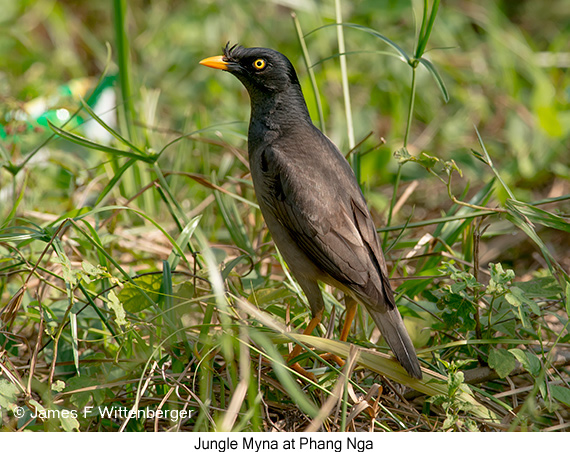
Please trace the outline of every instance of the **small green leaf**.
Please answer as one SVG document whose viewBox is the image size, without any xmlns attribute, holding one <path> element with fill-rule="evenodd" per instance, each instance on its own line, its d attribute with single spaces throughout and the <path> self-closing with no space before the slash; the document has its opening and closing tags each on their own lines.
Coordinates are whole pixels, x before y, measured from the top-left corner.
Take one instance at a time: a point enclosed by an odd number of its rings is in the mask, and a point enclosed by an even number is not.
<svg viewBox="0 0 570 452">
<path fill-rule="evenodd" d="M 516 363 L 515 357 L 508 351 L 503 349 L 491 349 L 489 354 L 489 358 L 488 363 L 490 367 L 496 371 L 500 378 L 504 378 L 507 376 L 515 369 Z"/>
<path fill-rule="evenodd" d="M 118 326 L 128 325 L 129 322 L 126 319 L 126 314 L 123 305 L 119 299 L 111 289 L 107 295 L 107 305 L 114 311 L 115 315 L 115 320 Z"/>
<path fill-rule="evenodd" d="M 4 379 L 0 379 L 0 407 L 7 409 L 12 410 L 16 408 L 17 396 L 19 392 L 17 388 L 14 384 L 9 381 Z"/>
<path fill-rule="evenodd" d="M 477 151 L 476 151 L 473 149 L 471 149 L 471 151 L 474 157 L 481 161 L 482 163 L 487 164 L 489 163 L 487 161 L 482 154 Z"/>
<path fill-rule="evenodd" d="M 505 294 L 505 298 L 512 306 L 517 307 L 518 315 L 522 322 L 524 327 L 528 326 L 527 316 L 524 310 L 524 306 L 528 306 L 535 315 L 540 316 L 541 314 L 540 309 L 536 303 L 532 300 L 528 298 L 522 290 L 518 287 L 514 286 L 510 288 L 510 292 Z"/>
<path fill-rule="evenodd" d="M 61 415 L 60 417 L 59 415 L 60 423 L 64 431 L 68 432 L 75 431 L 73 430 L 79 431 L 80 426 L 78 421 L 77 418 L 70 415 Z"/>
<path fill-rule="evenodd" d="M 509 352 L 515 357 L 527 372 L 536 377 L 540 373 L 541 367 L 541 363 L 539 359 L 533 354 L 527 351 L 526 352 L 520 349 L 510 349 Z"/>
<path fill-rule="evenodd" d="M 554 385 L 550 385 L 550 392 L 553 398 L 554 398 L 558 401 L 570 407 L 570 389 L 567 388 L 562 386 Z"/>
<path fill-rule="evenodd" d="M 491 276 L 486 292 L 488 294 L 499 294 L 504 292 L 508 290 L 508 286 L 515 276 L 514 270 L 509 269 L 503 270 L 501 263 L 493 264 L 495 263 L 490 263 L 489 265 Z"/>
<path fill-rule="evenodd" d="M 95 387 L 106 381 L 103 378 L 99 379 L 89 376 L 82 375 L 70 378 L 67 382 L 66 392 L 71 392 L 70 401 L 74 406 L 81 409 L 89 404 L 93 405 L 94 404 L 102 403 L 105 399 L 108 389 L 101 389 L 87 390 L 84 388 Z"/>
<path fill-rule="evenodd" d="M 65 384 L 66 383 L 61 380 L 56 380 L 58 381 L 53 382 L 51 388 L 52 391 L 56 392 L 60 392 L 64 390 L 66 386 Z"/>
<path fill-rule="evenodd" d="M 464 373 L 460 371 L 458 371 L 449 375 L 448 386 L 449 396 L 453 396 L 459 389 L 464 382 Z"/>
<path fill-rule="evenodd" d="M 570 282 L 566 282 L 565 299 L 566 297 L 566 311 L 569 316 L 570 316 Z"/>
<path fill-rule="evenodd" d="M 515 337 L 517 333 L 518 322 L 514 318 L 510 318 L 512 319 L 499 322 L 492 325 L 492 329 L 501 333 L 509 337 Z"/>
<path fill-rule="evenodd" d="M 411 155 L 406 148 L 400 148 L 400 149 L 394 152 L 394 156 L 398 161 L 400 165 L 407 162 L 407 161 L 414 160 L 415 158 L 411 156 Z"/>
<path fill-rule="evenodd" d="M 515 291 L 515 293 L 509 293 L 505 294 L 505 298 L 508 302 L 508 303 L 517 308 L 518 317 L 519 317 L 523 325 L 523 327 L 527 327 L 528 325 L 527 321 L 526 316 L 523 310 L 521 309 L 525 301 L 518 296 L 518 292 Z"/>
<path fill-rule="evenodd" d="M 440 160 L 440 159 L 434 156 L 432 156 L 424 152 L 422 152 L 416 162 L 426 168 L 433 168 Z"/>
</svg>

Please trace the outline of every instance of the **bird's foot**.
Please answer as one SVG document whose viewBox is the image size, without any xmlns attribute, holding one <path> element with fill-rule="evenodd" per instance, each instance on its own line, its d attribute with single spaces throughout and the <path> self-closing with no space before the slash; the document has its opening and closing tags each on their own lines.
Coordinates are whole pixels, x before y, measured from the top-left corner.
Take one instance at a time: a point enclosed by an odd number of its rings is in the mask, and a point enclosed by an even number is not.
<svg viewBox="0 0 570 452">
<path fill-rule="evenodd" d="M 315 383 L 317 383 L 317 380 L 315 376 L 312 372 L 307 371 L 303 368 L 297 363 L 294 363 L 290 365 L 291 369 L 308 379 L 314 382 Z"/>
<path fill-rule="evenodd" d="M 318 355 L 323 359 L 329 362 L 333 362 L 336 363 L 339 367 L 343 367 L 345 365 L 345 361 L 343 359 L 332 353 L 326 353 L 324 354 Z"/>
</svg>

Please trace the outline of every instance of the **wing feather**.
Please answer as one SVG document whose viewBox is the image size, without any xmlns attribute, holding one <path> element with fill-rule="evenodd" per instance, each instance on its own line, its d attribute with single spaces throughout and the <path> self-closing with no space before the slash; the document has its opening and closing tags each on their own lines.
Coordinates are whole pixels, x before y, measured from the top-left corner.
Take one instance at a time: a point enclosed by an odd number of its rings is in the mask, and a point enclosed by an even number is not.
<svg viewBox="0 0 570 452">
<path fill-rule="evenodd" d="M 327 166 L 322 164 L 301 166 L 295 165 L 284 154 L 268 147 L 264 152 L 272 154 L 263 157 L 266 164 L 264 179 L 269 190 L 261 190 L 264 203 L 274 216 L 316 266 L 335 280 L 355 293 L 368 308 L 382 312 L 395 307 L 394 299 L 389 283 L 386 266 L 374 225 L 361 192 L 355 180 L 351 180 L 349 184 L 342 183 L 342 177 L 355 179 L 348 163 L 340 165 L 324 174 L 314 174 L 322 168 L 327 170 Z M 318 179 L 319 177 L 338 178 L 339 180 L 328 180 L 325 188 L 320 191 L 318 185 L 306 184 L 302 185 L 297 182 Z M 303 171 L 313 172 L 312 178 L 290 176 Z M 345 187 L 349 186 L 349 190 L 339 191 L 336 187 Z"/>
</svg>

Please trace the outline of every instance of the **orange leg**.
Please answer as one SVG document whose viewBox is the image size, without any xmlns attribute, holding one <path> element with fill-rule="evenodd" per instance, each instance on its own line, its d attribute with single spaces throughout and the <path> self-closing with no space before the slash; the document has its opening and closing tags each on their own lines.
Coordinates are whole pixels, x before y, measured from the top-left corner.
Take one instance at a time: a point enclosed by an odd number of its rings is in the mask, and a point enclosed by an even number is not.
<svg viewBox="0 0 570 452">
<path fill-rule="evenodd" d="M 351 326 L 357 311 L 357 304 L 355 300 L 350 297 L 346 302 L 345 320 L 341 334 L 339 339 L 342 341 L 346 341 L 350 331 Z M 327 353 L 320 356 L 329 361 L 333 361 L 341 367 L 345 364 L 345 361 L 341 358 L 331 353 Z"/>
<path fill-rule="evenodd" d="M 322 316 L 323 315 L 318 315 L 314 317 L 313 317 L 310 322 L 309 324 L 303 332 L 304 335 L 310 335 L 317 325 L 321 322 Z M 299 355 L 302 349 L 301 345 L 297 344 L 293 350 L 290 354 L 288 358 L 288 360 L 292 360 L 294 358 Z"/>
<path fill-rule="evenodd" d="M 350 298 L 346 303 L 346 309 L 345 320 L 343 328 L 340 337 L 340 341 L 346 341 L 352 324 L 357 311 L 357 303 L 354 299 Z"/>
<path fill-rule="evenodd" d="M 303 332 L 304 335 L 310 335 L 315 328 L 321 321 L 322 317 L 322 313 L 319 313 L 318 315 L 312 318 L 309 324 Z M 314 381 L 316 381 L 315 375 L 311 373 L 304 370 L 298 363 L 293 363 L 290 367 L 294 370 L 308 378 Z M 301 345 L 297 344 L 289 355 L 288 362 L 296 357 L 301 353 L 302 349 Z"/>
</svg>

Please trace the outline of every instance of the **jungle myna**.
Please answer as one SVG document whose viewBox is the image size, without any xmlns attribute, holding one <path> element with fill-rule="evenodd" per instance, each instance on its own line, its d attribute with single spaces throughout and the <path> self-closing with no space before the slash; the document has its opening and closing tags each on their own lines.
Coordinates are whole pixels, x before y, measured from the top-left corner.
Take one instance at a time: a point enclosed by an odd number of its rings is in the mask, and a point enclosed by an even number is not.
<svg viewBox="0 0 570 452">
<path fill-rule="evenodd" d="M 256 195 L 261 211 L 274 240 L 293 274 L 307 296 L 313 318 L 303 333 L 309 334 L 322 319 L 324 304 L 318 281 L 337 287 L 348 296 L 346 319 L 340 339 L 345 341 L 356 310 L 355 300 L 364 305 L 398 360 L 412 377 L 420 379 L 422 374 L 415 351 L 395 302 L 378 236 L 362 193 L 350 165 L 334 144 L 312 123 L 294 67 L 285 56 L 274 50 L 263 48 L 248 48 L 226 45 L 223 55 L 204 59 L 199 64 L 233 73 L 248 90 L 251 102 L 251 113 L 248 136 L 249 163 Z M 300 351 L 298 345 L 289 358 L 296 356 Z"/>
</svg>

